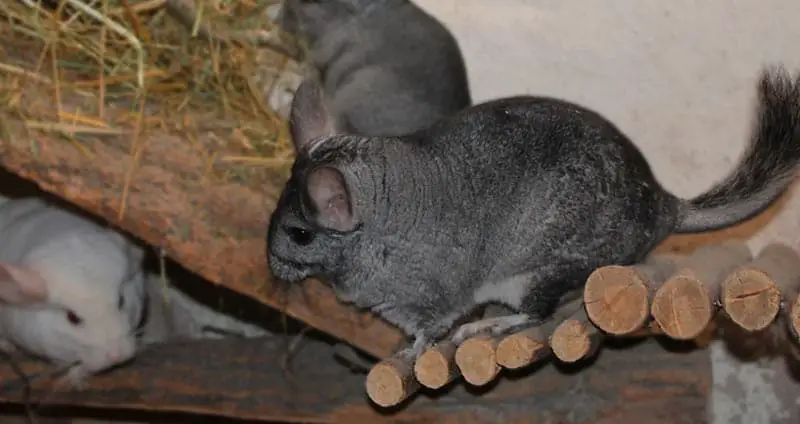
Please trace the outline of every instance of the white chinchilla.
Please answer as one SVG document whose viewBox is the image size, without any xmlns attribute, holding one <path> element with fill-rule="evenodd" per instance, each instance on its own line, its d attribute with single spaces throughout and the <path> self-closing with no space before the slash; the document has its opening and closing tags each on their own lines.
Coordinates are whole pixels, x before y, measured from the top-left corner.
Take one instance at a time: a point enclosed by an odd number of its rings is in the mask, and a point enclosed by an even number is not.
<svg viewBox="0 0 800 424">
<path fill-rule="evenodd" d="M 17 348 L 48 360 L 60 366 L 72 366 L 64 380 L 78 388 L 83 387 L 86 377 L 131 359 L 136 353 L 136 328 L 142 316 L 145 295 L 142 262 L 145 252 L 120 234 L 36 197 L 0 200 L 0 327 L 0 349 Z"/>
</svg>

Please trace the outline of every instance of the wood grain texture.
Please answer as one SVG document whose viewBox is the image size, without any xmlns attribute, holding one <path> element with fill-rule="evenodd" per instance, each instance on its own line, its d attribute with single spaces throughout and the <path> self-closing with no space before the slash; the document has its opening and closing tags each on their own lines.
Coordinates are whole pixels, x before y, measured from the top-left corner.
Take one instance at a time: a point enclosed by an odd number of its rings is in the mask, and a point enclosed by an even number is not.
<svg viewBox="0 0 800 424">
<path fill-rule="evenodd" d="M 51 382 L 43 378 L 34 384 L 33 401 L 48 405 L 81 405 L 98 408 L 114 408 L 169 412 L 184 412 L 230 417 L 291 422 L 395 423 L 537 423 L 550 422 L 587 424 L 613 422 L 612 417 L 638 415 L 645 407 L 654 416 L 667 416 L 676 405 L 696 423 L 705 423 L 704 412 L 710 384 L 710 365 L 707 351 L 671 352 L 654 340 L 622 348 L 605 348 L 591 365 L 575 370 L 556 368 L 552 363 L 524 373 L 511 373 L 480 389 L 468 388 L 463 384 L 450 385 L 443 391 L 418 393 L 399 408 L 385 411 L 369 403 L 365 395 L 363 375 L 352 373 L 332 359 L 330 345 L 310 340 L 293 358 L 290 377 L 285 374 L 279 359 L 285 348 L 283 341 L 264 339 L 229 339 L 196 341 L 156 346 L 140 355 L 133 363 L 90 379 L 90 388 L 83 392 L 66 391 L 50 394 Z M 21 394 L 19 382 L 7 363 L 0 363 L 0 402 L 19 402 Z M 37 362 L 23 362 L 26 373 L 35 374 L 48 368 Z M 646 419 L 640 422 L 661 422 Z"/>
</svg>

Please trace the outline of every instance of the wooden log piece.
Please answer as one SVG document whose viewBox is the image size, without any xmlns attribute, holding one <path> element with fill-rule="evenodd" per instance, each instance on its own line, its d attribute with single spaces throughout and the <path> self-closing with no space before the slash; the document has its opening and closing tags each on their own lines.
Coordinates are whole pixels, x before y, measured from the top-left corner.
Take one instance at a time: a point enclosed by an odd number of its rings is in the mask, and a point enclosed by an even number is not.
<svg viewBox="0 0 800 424">
<path fill-rule="evenodd" d="M 424 386 L 431 389 L 438 389 L 444 386 L 459 376 L 459 370 L 455 362 L 455 353 L 458 347 L 450 341 L 442 341 L 421 355 L 414 364 L 414 373 L 418 382 Z"/>
<path fill-rule="evenodd" d="M 501 340 L 496 350 L 496 358 L 498 365 L 508 369 L 518 369 L 532 364 L 549 356 L 551 351 L 548 345 L 547 338 L 553 328 L 547 328 L 544 326 L 536 326 L 508 336 Z M 555 321 L 551 321 L 547 327 L 554 327 Z"/>
<path fill-rule="evenodd" d="M 462 375 L 467 382 L 476 386 L 482 386 L 492 381 L 499 373 L 501 369 L 497 363 L 496 354 L 496 350 L 501 338 L 485 334 L 472 337 L 466 340 L 457 347 L 455 354 L 455 361 Z"/>
<path fill-rule="evenodd" d="M 797 342 L 800 342 L 800 297 L 796 293 L 793 300 L 789 299 L 784 304 L 783 309 L 785 313 L 786 320 L 793 339 Z"/>
<path fill-rule="evenodd" d="M 549 343 L 553 353 L 561 362 L 573 363 L 593 355 L 598 351 L 602 341 L 603 335 L 591 322 L 586 314 L 585 309 L 580 309 L 573 317 L 562 322 L 558 325 L 549 338 Z"/>
<path fill-rule="evenodd" d="M 373 367 L 368 374 L 366 380 L 366 390 L 369 397 L 373 402 L 382 407 L 390 407 L 399 404 L 413 394 L 421 387 L 414 377 L 414 372 L 412 364 L 407 359 L 396 356 L 393 356 L 380 362 Z"/>
<path fill-rule="evenodd" d="M 459 376 L 460 372 L 455 357 L 457 346 L 450 340 L 442 340 L 422 354 L 415 362 L 412 369 L 417 383 L 432 389 L 439 389 Z M 403 379 L 407 378 L 405 364 L 401 361 L 402 366 L 397 366 L 398 359 L 395 359 L 390 367 L 375 371 L 381 373 L 389 373 L 389 375 L 398 376 L 402 375 Z M 487 305 L 484 311 L 483 319 L 507 315 L 509 311 L 504 307 L 497 305 Z M 396 381 L 400 381 L 395 377 L 391 377 L 393 386 L 397 386 Z M 414 390 L 420 386 L 416 385 Z"/>
<path fill-rule="evenodd" d="M 679 340 L 691 340 L 701 334 L 713 317 L 719 297 L 721 282 L 730 271 L 752 259 L 752 254 L 747 246 L 740 242 L 727 242 L 723 244 L 703 247 L 681 260 L 680 268 L 656 291 L 651 308 L 651 314 L 667 336 Z"/>
<path fill-rule="evenodd" d="M 648 337 L 657 335 L 661 335 L 665 334 L 657 322 L 651 319 L 646 325 L 639 329 L 633 332 L 623 335 L 627 338 Z"/>
<path fill-rule="evenodd" d="M 650 315 L 650 302 L 656 291 L 676 269 L 680 256 L 668 254 L 650 255 L 643 263 L 630 266 L 621 266 L 615 265 L 598 268 L 588 277 L 584 290 L 584 300 L 587 316 L 599 328 L 605 332 L 614 335 L 623 335 L 635 332 L 645 325 Z"/>
<path fill-rule="evenodd" d="M 794 302 L 800 282 L 800 255 L 787 245 L 774 243 L 767 246 L 749 263 L 739 267 L 729 274 L 723 283 L 721 298 L 724 309 L 733 322 L 748 331 L 761 331 L 774 322 L 781 308 L 781 300 L 782 294 L 790 305 Z"/>
<path fill-rule="evenodd" d="M 692 339 L 693 344 L 700 349 L 704 349 L 708 348 L 713 341 L 717 338 L 717 328 L 718 330 L 717 320 L 711 320 L 705 328 L 696 337 Z"/>
<path fill-rule="evenodd" d="M 532 364 L 548 357 L 552 352 L 548 343 L 548 337 L 563 320 L 573 315 L 579 310 L 584 307 L 580 295 L 578 297 L 562 304 L 553 315 L 552 319 L 543 324 L 532 327 L 507 336 L 501 340 L 496 349 L 496 357 L 498 365 L 508 369 L 518 369 Z"/>
</svg>

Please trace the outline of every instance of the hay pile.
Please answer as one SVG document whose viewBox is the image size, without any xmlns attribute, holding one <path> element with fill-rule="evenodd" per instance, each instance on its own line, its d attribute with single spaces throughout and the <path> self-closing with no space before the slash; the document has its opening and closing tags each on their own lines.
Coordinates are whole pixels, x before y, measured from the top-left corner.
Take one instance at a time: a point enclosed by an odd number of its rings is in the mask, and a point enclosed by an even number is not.
<svg viewBox="0 0 800 424">
<path fill-rule="evenodd" d="M 205 0 L 176 2 L 163 0 L 5 0 L 0 3 L 0 103 L 0 139 L 11 140 L 19 134 L 9 134 L 8 120 L 24 122 L 26 128 L 53 132 L 82 149 L 81 137 L 162 132 L 180 136 L 188 142 L 203 143 L 215 163 L 224 163 L 225 176 L 258 186 L 264 182 L 250 180 L 268 170 L 271 178 L 287 174 L 292 158 L 285 120 L 269 103 L 278 90 L 288 90 L 276 83 L 292 63 L 288 55 L 259 45 L 257 36 L 240 37 L 234 42 L 221 42 L 222 34 L 267 34 L 273 31 L 266 13 L 280 0 Z M 177 2 L 200 10 L 188 11 L 195 16 L 181 22 L 173 11 Z M 29 102 L 25 96 L 48 96 L 48 102 Z M 196 28 L 189 27 L 192 21 L 203 22 Z"/>
</svg>

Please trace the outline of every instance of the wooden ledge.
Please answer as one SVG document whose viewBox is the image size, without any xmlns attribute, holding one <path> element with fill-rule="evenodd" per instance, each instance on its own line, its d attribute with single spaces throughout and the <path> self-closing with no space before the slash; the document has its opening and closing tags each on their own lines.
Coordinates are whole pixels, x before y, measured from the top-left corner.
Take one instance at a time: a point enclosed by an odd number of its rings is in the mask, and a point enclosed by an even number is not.
<svg viewBox="0 0 800 424">
<path fill-rule="evenodd" d="M 396 409 L 384 410 L 370 404 L 365 394 L 364 375 L 352 373 L 333 359 L 331 345 L 307 339 L 293 358 L 289 377 L 284 371 L 281 358 L 285 350 L 285 339 L 232 339 L 204 340 L 152 346 L 129 364 L 88 380 L 90 387 L 84 391 L 52 391 L 52 380 L 41 379 L 34 382 L 31 399 L 33 404 L 161 412 L 179 412 L 236 418 L 288 422 L 385 423 L 529 423 L 578 421 L 588 424 L 594 424 L 647 407 L 653 415 L 668 414 L 677 403 L 692 411 L 689 422 L 703 422 L 711 379 L 708 352 L 702 350 L 680 353 L 670 352 L 652 339 L 623 349 L 605 350 L 594 363 L 573 372 L 565 372 L 550 364 L 518 378 L 504 379 L 476 391 L 457 385 L 443 393 L 417 395 Z M 23 392 L 18 378 L 6 361 L 0 361 L 0 402 L 19 403 Z M 27 375 L 38 375 L 41 370 L 51 370 L 39 362 L 26 361 L 19 363 Z"/>
</svg>

